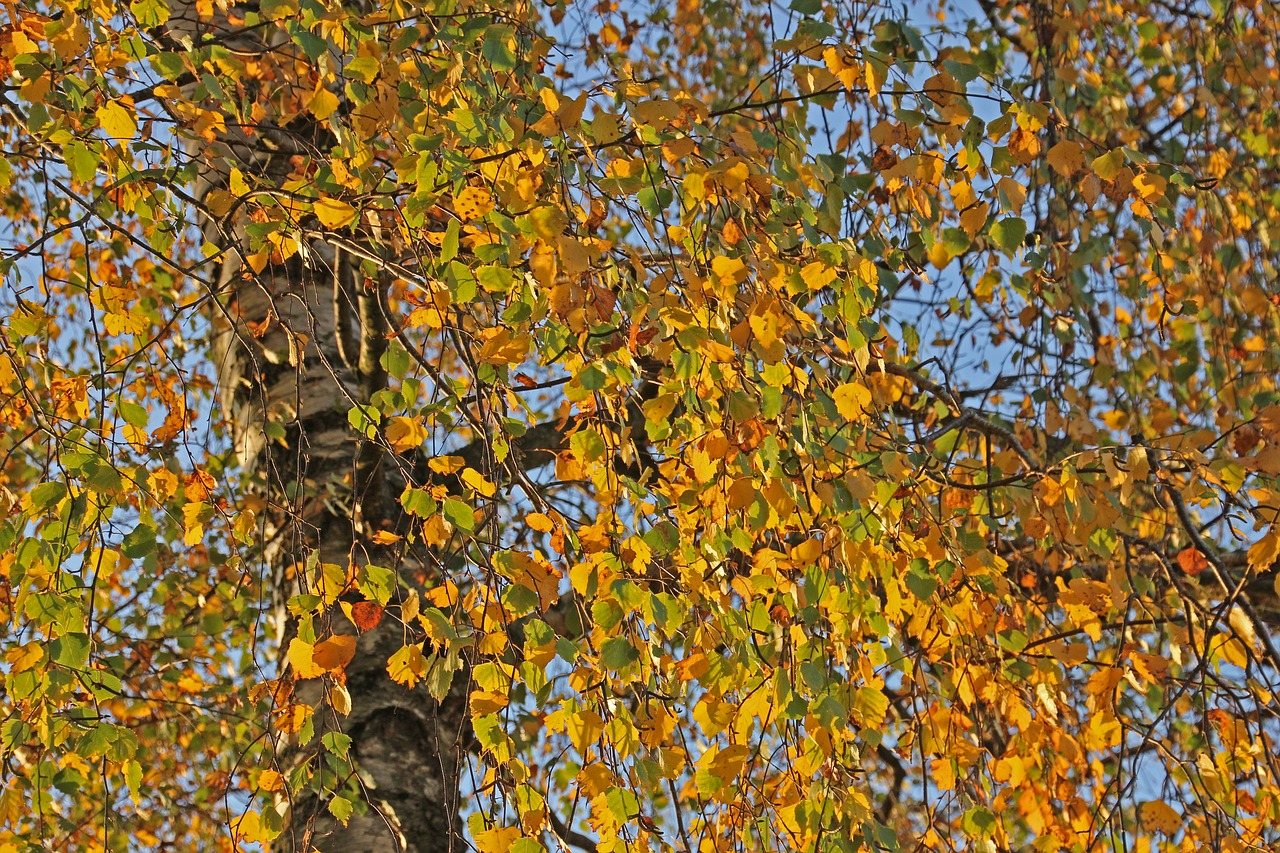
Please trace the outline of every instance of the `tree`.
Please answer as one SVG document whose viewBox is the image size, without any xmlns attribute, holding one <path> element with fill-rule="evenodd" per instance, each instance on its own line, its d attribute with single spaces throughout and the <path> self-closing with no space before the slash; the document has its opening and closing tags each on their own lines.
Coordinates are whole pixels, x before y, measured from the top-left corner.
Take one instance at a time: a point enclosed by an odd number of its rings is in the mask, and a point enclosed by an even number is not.
<svg viewBox="0 0 1280 853">
<path fill-rule="evenodd" d="M 9 5 L 0 43 L 5 308 L 0 358 L 0 612 L 5 620 L 0 849 L 557 850 L 1269 850 L 1280 843 L 1277 753 L 1280 274 L 1271 237 L 1280 203 L 1280 13 L 1268 2 L 1058 4 L 993 0 L 913 9 L 820 2 L 540 3 L 136 0 L 128 5 L 31 1 Z"/>
</svg>

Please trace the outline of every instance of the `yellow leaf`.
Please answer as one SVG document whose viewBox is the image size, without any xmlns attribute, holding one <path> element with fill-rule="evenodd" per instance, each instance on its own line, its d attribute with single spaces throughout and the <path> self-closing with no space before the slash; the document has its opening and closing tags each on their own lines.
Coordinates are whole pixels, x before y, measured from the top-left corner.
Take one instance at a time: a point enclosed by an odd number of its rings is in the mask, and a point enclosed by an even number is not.
<svg viewBox="0 0 1280 853">
<path fill-rule="evenodd" d="M 496 491 L 495 485 L 486 479 L 478 472 L 473 469 L 468 467 L 463 470 L 461 477 L 462 482 L 470 487 L 485 497 L 492 497 Z"/>
<path fill-rule="evenodd" d="M 1267 572 L 1280 556 L 1280 525 L 1277 525 L 1248 549 L 1248 561 L 1251 570 L 1255 572 Z"/>
<path fill-rule="evenodd" d="M 1123 150 L 1117 148 L 1094 159 L 1091 164 L 1093 170 L 1101 180 L 1113 181 L 1125 165 L 1126 159 Z"/>
<path fill-rule="evenodd" d="M 1158 174 L 1145 172 L 1136 176 L 1133 181 L 1134 187 L 1144 201 L 1154 201 L 1163 196 L 1167 186 L 1167 180 Z"/>
<path fill-rule="evenodd" d="M 313 658 L 314 654 L 314 646 L 296 637 L 291 640 L 287 653 L 287 659 L 299 678 L 305 679 L 318 677 L 324 674 L 324 669 L 316 665 Z"/>
<path fill-rule="evenodd" d="M 284 787 L 285 781 L 283 775 L 276 771 L 271 769 L 264 769 L 260 775 L 258 781 L 258 788 L 263 791 L 272 792 L 280 790 Z"/>
<path fill-rule="evenodd" d="M 699 343 L 697 349 L 711 361 L 718 363 L 732 363 L 735 359 L 735 352 L 732 347 L 711 339 L 706 339 Z"/>
<path fill-rule="evenodd" d="M 812 291 L 820 290 L 828 286 L 836 279 L 838 274 L 837 270 L 821 262 L 815 261 L 802 268 L 800 275 L 807 287 Z"/>
<path fill-rule="evenodd" d="M 495 713 L 507 707 L 509 703 L 506 693 L 478 690 L 471 693 L 469 699 L 470 712 L 474 715 L 481 715 Z"/>
<path fill-rule="evenodd" d="M 1160 683 L 1167 677 L 1169 664 L 1168 660 L 1160 656 L 1136 652 L 1132 652 L 1131 657 L 1134 669 L 1147 683 Z"/>
<path fill-rule="evenodd" d="M 274 839 L 277 832 L 263 825 L 260 814 L 255 811 L 250 811 L 237 818 L 232 827 L 232 834 L 236 840 L 250 844 L 267 845 Z"/>
<path fill-rule="evenodd" d="M 324 120 L 331 116 L 338 109 L 339 101 L 335 94 L 326 89 L 322 88 L 316 91 L 307 104 L 307 108 L 317 119 Z"/>
<path fill-rule="evenodd" d="M 572 714 L 567 721 L 567 732 L 573 745 L 579 752 L 583 752 L 596 742 L 603 732 L 604 726 L 602 718 L 594 712 L 589 710 L 585 710 Z"/>
<path fill-rule="evenodd" d="M 298 733 L 312 717 L 314 709 L 310 705 L 302 704 L 292 704 L 281 711 L 276 720 L 275 724 L 278 730 L 287 733 Z"/>
<path fill-rule="evenodd" d="M 118 102 L 112 101 L 98 108 L 95 113 L 101 127 L 108 137 L 118 140 L 126 141 L 131 139 L 136 135 L 137 127 L 132 111 Z"/>
<path fill-rule="evenodd" d="M 413 418 L 402 416 L 389 417 L 385 430 L 386 439 L 399 454 L 423 445 L 427 437 L 426 429 L 419 418 Z"/>
<path fill-rule="evenodd" d="M 865 76 L 868 92 L 873 99 L 877 99 L 882 81 L 881 76 L 871 61 L 867 61 L 864 66 L 865 70 Z"/>
<path fill-rule="evenodd" d="M 838 78 L 846 90 L 850 92 L 861 76 L 861 70 L 856 63 L 856 57 L 849 55 L 847 57 L 843 49 L 832 46 L 827 48 L 823 53 L 823 58 L 828 70 Z"/>
<path fill-rule="evenodd" d="M 345 716 L 349 715 L 351 710 L 351 697 L 345 685 L 341 684 L 335 684 L 329 691 L 329 703 L 336 713 Z"/>
<path fill-rule="evenodd" d="M 426 542 L 433 547 L 437 547 L 445 543 L 453 532 L 453 526 L 439 514 L 434 514 L 423 523 L 423 535 Z"/>
<path fill-rule="evenodd" d="M 1047 152 L 1047 159 L 1051 167 L 1064 177 L 1068 177 L 1083 168 L 1084 162 L 1084 150 L 1080 144 L 1069 140 L 1062 140 L 1055 145 Z"/>
<path fill-rule="evenodd" d="M 535 512 L 529 513 L 526 517 L 526 522 L 530 528 L 538 532 L 549 533 L 554 529 L 554 523 L 550 517 L 542 513 Z"/>
<path fill-rule="evenodd" d="M 494 206 L 492 198 L 488 191 L 482 188 L 468 186 L 454 197 L 454 211 L 462 221 L 466 222 L 483 216 L 490 212 Z"/>
<path fill-rule="evenodd" d="M 1229 612 L 1228 621 L 1235 634 L 1246 646 L 1256 649 L 1258 645 L 1258 636 L 1253 621 L 1241 607 L 1233 606 Z"/>
<path fill-rule="evenodd" d="M 422 644 L 414 644 L 404 646 L 392 655 L 388 661 L 387 671 L 392 680 L 412 688 L 422 679 L 426 666 L 426 662 L 422 652 L 423 648 Z"/>
<path fill-rule="evenodd" d="M 317 217 L 326 228 L 341 228 L 353 222 L 357 216 L 357 210 L 352 206 L 339 200 L 330 198 L 322 198 L 314 203 L 313 208 Z"/>
<path fill-rule="evenodd" d="M 505 328 L 491 328 L 482 331 L 479 336 L 483 342 L 479 355 L 481 361 L 488 364 L 513 364 L 523 361 L 529 349 L 531 341 L 530 336 L 526 333 L 513 334 Z"/>
<path fill-rule="evenodd" d="M 5 661 L 11 665 L 13 673 L 19 673 L 32 668 L 44 657 L 43 643 L 32 641 L 16 648 L 12 648 L 5 652 L 4 657 Z"/>
<path fill-rule="evenodd" d="M 712 260 L 712 271 L 723 287 L 733 287 L 745 280 L 750 272 L 742 259 L 719 256 Z"/>
<path fill-rule="evenodd" d="M 456 472 L 462 469 L 465 465 L 465 461 L 462 457 L 454 456 L 437 456 L 429 460 L 428 466 L 433 472 L 443 475 L 448 475 Z"/>
<path fill-rule="evenodd" d="M 1182 827 L 1182 816 L 1163 801 L 1151 801 L 1142 804 L 1139 810 L 1142 823 L 1146 827 L 1167 836 L 1172 836 Z"/>
<path fill-rule="evenodd" d="M 521 830 L 516 827 L 496 827 L 476 834 L 473 839 L 478 853 L 507 853 L 512 847 L 515 841 L 521 838 Z"/>
<path fill-rule="evenodd" d="M 549 205 L 540 207 L 529 213 L 529 217 L 535 234 L 541 239 L 549 242 L 553 241 L 562 234 L 568 222 L 566 215 L 559 207 Z"/>
<path fill-rule="evenodd" d="M 744 766 L 746 759 L 750 756 L 751 748 L 744 744 L 731 744 L 716 752 L 704 754 L 704 758 L 698 762 L 700 766 L 705 765 L 707 770 L 720 779 L 727 782 L 737 778 Z"/>
<path fill-rule="evenodd" d="M 354 656 L 357 643 L 356 637 L 351 635 L 335 635 L 313 646 L 312 660 L 315 666 L 322 670 L 333 672 L 343 670 Z"/>
<path fill-rule="evenodd" d="M 832 396 L 839 414 L 850 421 L 861 421 L 865 420 L 872 401 L 871 393 L 868 388 L 858 383 L 850 382 L 841 385 L 835 389 Z"/>
</svg>

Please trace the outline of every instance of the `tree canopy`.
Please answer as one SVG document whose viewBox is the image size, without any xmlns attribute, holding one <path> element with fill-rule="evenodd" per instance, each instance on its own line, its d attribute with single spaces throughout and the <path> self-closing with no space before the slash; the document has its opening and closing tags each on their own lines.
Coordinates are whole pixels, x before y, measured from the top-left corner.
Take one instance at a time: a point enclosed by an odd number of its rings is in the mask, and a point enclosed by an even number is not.
<svg viewBox="0 0 1280 853">
<path fill-rule="evenodd" d="M 0 849 L 375 851 L 1248 851 L 1280 847 L 1280 526 L 1280 252 L 1280 10 L 1269 0 L 940 0 L 908 4 L 822 0 L 382 0 L 14 0 L 0 12 L 0 480 Z"/>
</svg>

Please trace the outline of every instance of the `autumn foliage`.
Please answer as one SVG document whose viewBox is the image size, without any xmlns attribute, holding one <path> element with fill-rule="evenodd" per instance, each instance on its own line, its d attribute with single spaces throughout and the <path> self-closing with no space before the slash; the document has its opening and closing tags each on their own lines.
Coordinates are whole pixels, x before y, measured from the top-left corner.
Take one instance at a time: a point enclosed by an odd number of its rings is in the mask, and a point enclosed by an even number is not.
<svg viewBox="0 0 1280 853">
<path fill-rule="evenodd" d="M 626 2 L 211 0 L 19 0 L 0 10 L 0 744 L 0 850 L 83 850 L 874 851 L 1242 851 L 1280 849 L 1280 593 L 1280 251 L 1280 11 L 1269 0 L 874 3 L 730 0 Z"/>
</svg>

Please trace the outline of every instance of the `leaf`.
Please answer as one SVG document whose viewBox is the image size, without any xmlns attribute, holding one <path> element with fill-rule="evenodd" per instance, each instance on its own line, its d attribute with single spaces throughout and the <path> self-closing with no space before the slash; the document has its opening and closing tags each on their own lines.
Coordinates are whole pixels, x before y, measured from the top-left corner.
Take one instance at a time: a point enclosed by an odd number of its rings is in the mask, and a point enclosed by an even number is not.
<svg viewBox="0 0 1280 853">
<path fill-rule="evenodd" d="M 517 61 L 513 48 L 514 38 L 514 33 L 511 27 L 500 25 L 493 25 L 485 29 L 482 41 L 482 52 L 484 57 L 496 71 L 509 71 L 515 68 Z"/>
<path fill-rule="evenodd" d="M 385 428 L 386 439 L 397 453 L 403 453 L 422 446 L 428 438 L 426 429 L 421 418 L 412 418 L 404 416 L 393 416 L 387 420 Z"/>
<path fill-rule="evenodd" d="M 110 101 L 97 109 L 95 114 L 100 126 L 108 138 L 118 141 L 125 141 L 132 140 L 137 134 L 137 125 L 132 111 L 117 101 Z"/>
<path fill-rule="evenodd" d="M 479 354 L 480 360 L 487 364 L 501 365 L 518 363 L 524 360 L 531 344 L 530 336 L 524 333 L 513 334 L 510 330 L 501 327 L 485 330 L 480 336 L 483 342 Z"/>
<path fill-rule="evenodd" d="M 526 515 L 526 522 L 530 528 L 536 531 L 544 533 L 549 533 L 555 529 L 555 525 L 551 518 L 544 514 L 539 512 L 534 512 Z"/>
<path fill-rule="evenodd" d="M 367 84 L 374 82 L 381 70 L 378 60 L 371 56 L 359 56 L 348 62 L 344 69 L 346 75 Z"/>
<path fill-rule="evenodd" d="M 473 532 L 475 528 L 475 517 L 473 509 L 465 502 L 457 499 L 449 498 L 443 503 L 443 513 L 445 518 L 455 527 L 465 532 Z"/>
<path fill-rule="evenodd" d="M 313 209 L 317 217 L 326 228 L 335 229 L 344 227 L 354 222 L 359 212 L 351 205 L 339 200 L 331 198 L 321 198 L 313 203 Z"/>
<path fill-rule="evenodd" d="M 849 382 L 839 386 L 833 391 L 832 396 L 839 414 L 849 422 L 862 422 L 866 420 L 871 410 L 872 398 L 869 388 L 856 382 Z"/>
<path fill-rule="evenodd" d="M 464 468 L 460 477 L 461 481 L 466 485 L 485 497 L 493 497 L 496 492 L 496 486 L 485 478 L 478 472 L 471 468 Z"/>
<path fill-rule="evenodd" d="M 1122 149 L 1114 149 L 1109 152 L 1094 159 L 1091 164 L 1092 169 L 1101 180 L 1108 181 L 1115 180 L 1121 169 L 1125 167 L 1127 159 Z"/>
<path fill-rule="evenodd" d="M 350 818 L 354 810 L 354 806 L 351 801 L 341 796 L 334 796 L 329 801 L 327 805 L 328 810 L 343 826 L 347 826 Z"/>
<path fill-rule="evenodd" d="M 422 644 L 410 644 L 402 647 L 391 656 L 388 661 L 387 671 L 390 678 L 397 683 L 413 688 L 421 681 L 426 670 L 426 661 L 422 653 Z"/>
<path fill-rule="evenodd" d="M 357 643 L 356 637 L 351 635 L 335 635 L 314 646 L 312 659 L 316 668 L 330 672 L 338 672 L 344 669 L 353 658 L 355 654 Z"/>
<path fill-rule="evenodd" d="M 468 186 L 454 197 L 454 210 L 461 221 L 466 222 L 486 215 L 493 209 L 494 205 L 492 197 L 486 189 Z"/>
<path fill-rule="evenodd" d="M 287 783 L 284 777 L 278 772 L 269 768 L 263 770 L 259 776 L 257 786 L 259 790 L 271 792 L 283 790 Z"/>
<path fill-rule="evenodd" d="M 1078 143 L 1071 140 L 1062 140 L 1049 149 L 1046 158 L 1052 168 L 1062 176 L 1069 177 L 1082 169 L 1084 165 L 1084 148 Z"/>
<path fill-rule="evenodd" d="M 352 706 L 351 701 L 351 697 L 345 685 L 341 684 L 335 684 L 329 689 L 328 697 L 330 705 L 335 712 L 340 715 L 345 716 L 350 714 Z"/>
<path fill-rule="evenodd" d="M 135 804 L 140 802 L 141 798 L 141 785 L 143 777 L 143 770 L 140 762 L 131 759 L 123 763 L 123 773 L 126 784 L 130 791 L 131 798 Z"/>
<path fill-rule="evenodd" d="M 610 669 L 619 670 L 639 660 L 640 655 L 638 650 L 626 638 L 617 637 L 606 640 L 601 646 L 601 662 Z"/>
<path fill-rule="evenodd" d="M 313 659 L 314 651 L 314 646 L 304 641 L 300 638 L 295 637 L 290 642 L 286 656 L 289 663 L 295 672 L 298 678 L 304 679 L 318 677 L 324 674 L 324 669 L 316 664 Z"/>
<path fill-rule="evenodd" d="M 372 601 L 362 601 L 352 604 L 350 618 L 358 630 L 362 632 L 373 630 L 381 622 L 384 612 L 382 605 Z"/>
<path fill-rule="evenodd" d="M 1183 821 L 1182 816 L 1167 804 L 1161 801 L 1148 801 L 1139 806 L 1139 815 L 1144 827 L 1167 836 L 1172 837 L 1181 829 Z"/>
<path fill-rule="evenodd" d="M 1194 547 L 1188 547 L 1177 553 L 1177 563 L 1184 573 L 1193 576 L 1197 576 L 1209 566 L 1207 558 L 1198 550 Z"/>
<path fill-rule="evenodd" d="M 1004 217 L 990 226 L 990 235 L 996 244 L 1011 254 L 1024 242 L 1027 231 L 1026 221 L 1018 216 Z"/>
<path fill-rule="evenodd" d="M 307 109 L 314 117 L 322 121 L 328 119 L 336 112 L 340 104 L 338 97 L 326 88 L 318 88 L 307 102 Z"/>
<path fill-rule="evenodd" d="M 1252 620 L 1242 607 L 1235 605 L 1230 610 L 1228 614 L 1228 621 L 1235 635 L 1249 648 L 1256 649 L 1260 647 L 1256 628 Z"/>
<path fill-rule="evenodd" d="M 496 827 L 473 835 L 477 853 L 509 853 L 516 842 L 521 836 L 521 830 L 517 827 Z"/>
<path fill-rule="evenodd" d="M 1280 559 L 1280 525 L 1275 525 L 1262 537 L 1250 546 L 1247 554 L 1250 570 L 1257 572 L 1269 571 Z"/>
</svg>

